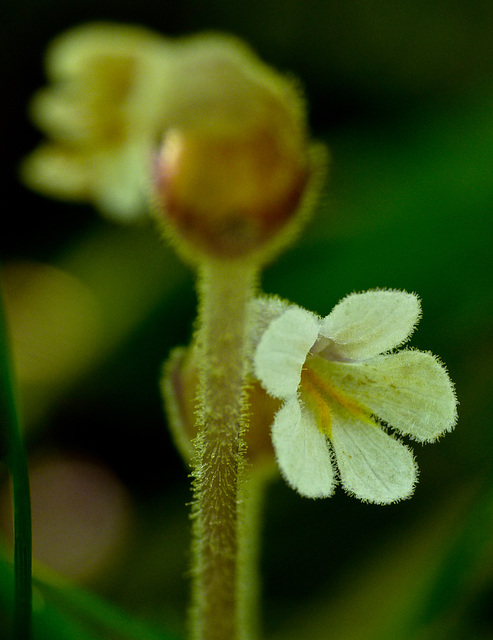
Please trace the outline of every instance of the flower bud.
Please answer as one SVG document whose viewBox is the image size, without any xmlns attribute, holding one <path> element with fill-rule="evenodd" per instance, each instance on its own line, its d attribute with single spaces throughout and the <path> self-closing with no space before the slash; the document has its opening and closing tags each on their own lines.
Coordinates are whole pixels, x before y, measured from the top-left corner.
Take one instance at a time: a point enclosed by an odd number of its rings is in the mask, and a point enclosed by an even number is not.
<svg viewBox="0 0 493 640">
<path fill-rule="evenodd" d="M 289 227 L 304 203 L 311 188 L 316 170 L 313 152 L 308 142 L 302 101 L 295 85 L 266 67 L 248 50 L 234 40 L 210 36 L 199 38 L 181 51 L 175 67 L 183 79 L 172 83 L 179 88 L 179 96 L 172 105 L 166 108 L 166 126 L 154 167 L 154 185 L 158 219 L 164 222 L 171 236 L 192 259 L 199 253 L 220 259 L 242 258 L 270 246 Z"/>
<path fill-rule="evenodd" d="M 199 376 L 196 346 L 185 348 L 178 348 L 174 350 L 164 368 L 161 387 L 170 429 L 177 448 L 186 462 L 190 462 L 194 454 L 193 441 L 197 434 L 196 414 L 197 408 L 197 394 L 199 386 Z M 267 468 L 276 461 L 270 435 L 270 426 L 281 403 L 266 393 L 258 381 L 251 380 L 247 389 L 249 412 L 249 427 L 245 434 L 246 458 L 252 469 Z"/>
</svg>

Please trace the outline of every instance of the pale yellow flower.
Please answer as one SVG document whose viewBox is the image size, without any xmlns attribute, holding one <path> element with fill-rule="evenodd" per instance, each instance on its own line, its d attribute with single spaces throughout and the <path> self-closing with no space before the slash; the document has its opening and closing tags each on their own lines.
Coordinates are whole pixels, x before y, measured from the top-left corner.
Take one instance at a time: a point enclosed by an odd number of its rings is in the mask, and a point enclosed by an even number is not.
<svg viewBox="0 0 493 640">
<path fill-rule="evenodd" d="M 409 497 L 413 492 L 417 477 L 417 469 L 412 452 L 402 441 L 387 432 L 387 427 L 421 442 L 431 442 L 454 427 L 456 420 L 456 400 L 453 385 L 444 367 L 434 355 L 416 350 L 391 351 L 407 341 L 420 317 L 420 302 L 414 294 L 390 290 L 376 290 L 345 297 L 325 319 L 294 305 L 266 302 L 263 313 L 276 315 L 260 338 L 254 358 L 256 376 L 269 394 L 285 402 L 273 420 L 272 437 L 279 466 L 287 482 L 301 494 L 308 497 L 328 497 L 333 493 L 337 477 L 349 493 L 363 500 L 383 504 Z"/>
<path fill-rule="evenodd" d="M 26 185 L 52 197 L 91 202 L 104 214 L 119 219 L 131 219 L 147 211 L 149 196 L 167 211 L 165 216 L 188 234 L 197 231 L 203 244 L 218 244 L 217 235 L 233 228 L 241 246 L 256 242 L 257 226 L 267 235 L 296 208 L 303 195 L 311 171 L 307 150 L 305 107 L 295 83 L 285 79 L 262 63 L 246 45 L 234 37 L 215 33 L 170 40 L 143 28 L 102 23 L 85 25 L 63 34 L 49 48 L 46 65 L 50 85 L 35 96 L 31 106 L 32 118 L 49 138 L 24 161 L 22 172 Z M 248 214 L 246 223 L 242 219 L 244 209 Z"/>
<path fill-rule="evenodd" d="M 52 84 L 35 95 L 31 105 L 32 118 L 50 139 L 28 156 L 22 167 L 22 175 L 27 185 L 51 197 L 92 202 L 104 214 L 121 219 L 133 218 L 143 212 L 151 151 L 159 133 L 163 96 L 169 62 L 169 44 L 164 38 L 142 28 L 109 24 L 90 24 L 67 32 L 54 41 L 48 51 L 46 62 L 47 75 Z"/>
</svg>

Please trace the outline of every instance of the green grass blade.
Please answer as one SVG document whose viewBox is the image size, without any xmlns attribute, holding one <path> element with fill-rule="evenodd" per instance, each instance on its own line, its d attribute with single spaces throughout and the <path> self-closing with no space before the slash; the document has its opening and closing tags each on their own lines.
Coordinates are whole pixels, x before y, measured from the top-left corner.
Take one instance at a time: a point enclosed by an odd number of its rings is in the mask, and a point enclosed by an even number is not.
<svg viewBox="0 0 493 640">
<path fill-rule="evenodd" d="M 5 315 L 0 291 L 0 426 L 6 451 L 6 461 L 12 477 L 14 506 L 14 545 L 15 595 L 13 637 L 17 640 L 28 640 L 31 636 L 32 596 L 31 525 L 30 494 L 26 454 L 20 431 L 20 422 L 15 393 Z"/>
</svg>

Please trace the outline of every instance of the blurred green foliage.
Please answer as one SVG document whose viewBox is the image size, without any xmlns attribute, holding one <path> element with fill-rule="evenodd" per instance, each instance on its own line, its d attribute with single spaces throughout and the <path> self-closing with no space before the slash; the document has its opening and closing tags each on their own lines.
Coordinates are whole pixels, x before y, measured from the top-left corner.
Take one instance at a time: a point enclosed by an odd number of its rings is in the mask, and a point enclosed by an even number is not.
<svg viewBox="0 0 493 640">
<path fill-rule="evenodd" d="M 54 1 L 15 3 L 11 0 L 5 4 L 10 54 L 3 57 L 10 98 L 1 109 L 11 132 L 4 152 L 9 161 L 6 198 L 16 202 L 0 240 L 5 268 L 26 261 L 51 265 L 79 280 L 95 299 L 99 322 L 89 354 L 74 354 L 79 366 L 51 381 L 21 381 L 28 451 L 32 459 L 48 450 L 84 455 L 112 469 L 130 498 L 132 518 L 125 551 L 78 588 L 98 594 L 76 604 L 65 587 L 37 588 L 38 639 L 124 638 L 116 610 L 106 614 L 107 626 L 96 623 L 98 610 L 106 600 L 127 614 L 184 637 L 187 600 L 188 514 L 188 478 L 167 434 L 158 389 L 160 366 L 173 346 L 187 343 L 192 331 L 195 305 L 192 275 L 158 239 L 152 226 L 120 228 L 100 220 L 90 208 L 49 201 L 25 191 L 15 179 L 16 163 L 40 139 L 23 114 L 28 97 L 43 81 L 39 58 L 49 38 L 80 21 L 103 19 L 142 23 L 169 35 L 209 28 L 228 30 L 248 39 L 265 59 L 300 76 L 306 85 L 314 135 L 328 142 L 332 157 L 327 188 L 318 210 L 300 242 L 266 270 L 262 287 L 325 315 L 349 291 L 385 286 L 416 291 L 423 300 L 423 318 L 411 344 L 439 355 L 447 365 L 460 399 L 457 429 L 435 445 L 415 449 L 422 476 L 413 499 L 386 508 L 361 504 L 339 491 L 331 500 L 313 502 L 302 499 L 278 481 L 268 495 L 262 562 L 266 635 L 276 640 L 304 637 L 315 639 L 487 640 L 493 636 L 493 497 L 491 493 L 493 441 L 492 379 L 493 99 L 493 5 L 487 2 L 351 2 L 286 0 L 282 2 L 142 2 L 123 5 L 109 0 L 62 5 Z M 11 606 L 12 575 L 4 562 L 0 567 L 0 624 L 6 624 Z M 53 363 L 62 344 L 53 339 Z"/>
</svg>

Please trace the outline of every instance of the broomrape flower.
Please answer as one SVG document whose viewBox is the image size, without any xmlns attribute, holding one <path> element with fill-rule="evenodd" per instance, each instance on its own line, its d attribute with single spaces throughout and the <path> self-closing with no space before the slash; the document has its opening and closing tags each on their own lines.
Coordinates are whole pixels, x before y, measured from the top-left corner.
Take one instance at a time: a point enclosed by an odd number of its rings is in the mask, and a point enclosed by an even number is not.
<svg viewBox="0 0 493 640">
<path fill-rule="evenodd" d="M 37 92 L 30 105 L 31 118 L 49 138 L 26 158 L 21 168 L 22 177 L 27 186 L 47 196 L 76 201 L 92 202 L 104 215 L 121 221 L 135 218 L 145 210 L 149 157 L 161 129 L 161 107 L 166 90 L 170 60 L 170 46 L 166 39 L 144 28 L 102 23 L 79 26 L 61 35 L 51 44 L 46 57 L 46 70 L 50 85 Z"/>
<path fill-rule="evenodd" d="M 454 427 L 456 419 L 456 400 L 453 385 L 443 365 L 431 353 L 407 349 L 391 352 L 409 339 L 420 317 L 420 302 L 414 294 L 391 290 L 373 290 L 347 296 L 324 319 L 295 305 L 274 303 L 277 315 L 260 339 L 254 357 L 255 374 L 268 393 L 284 402 L 272 424 L 272 437 L 278 463 L 285 480 L 302 495 L 313 498 L 330 496 L 334 490 L 337 473 L 345 490 L 361 500 L 384 504 L 394 502 L 412 495 L 417 477 L 417 470 L 412 451 L 400 440 L 386 431 L 388 427 L 419 442 L 431 442 Z"/>
<path fill-rule="evenodd" d="M 276 235 L 303 206 L 324 153 L 308 141 L 304 104 L 298 85 L 266 66 L 246 44 L 234 37 L 214 32 L 175 39 L 165 38 L 144 28 L 107 23 L 82 25 L 56 38 L 47 52 L 46 67 L 49 84 L 32 98 L 31 117 L 48 138 L 24 160 L 20 171 L 27 186 L 48 196 L 93 203 L 105 216 L 123 221 L 140 217 L 153 204 L 158 222 L 163 218 L 184 237 L 191 239 L 193 254 L 198 246 L 219 255 L 236 255 L 261 245 Z"/>
</svg>

